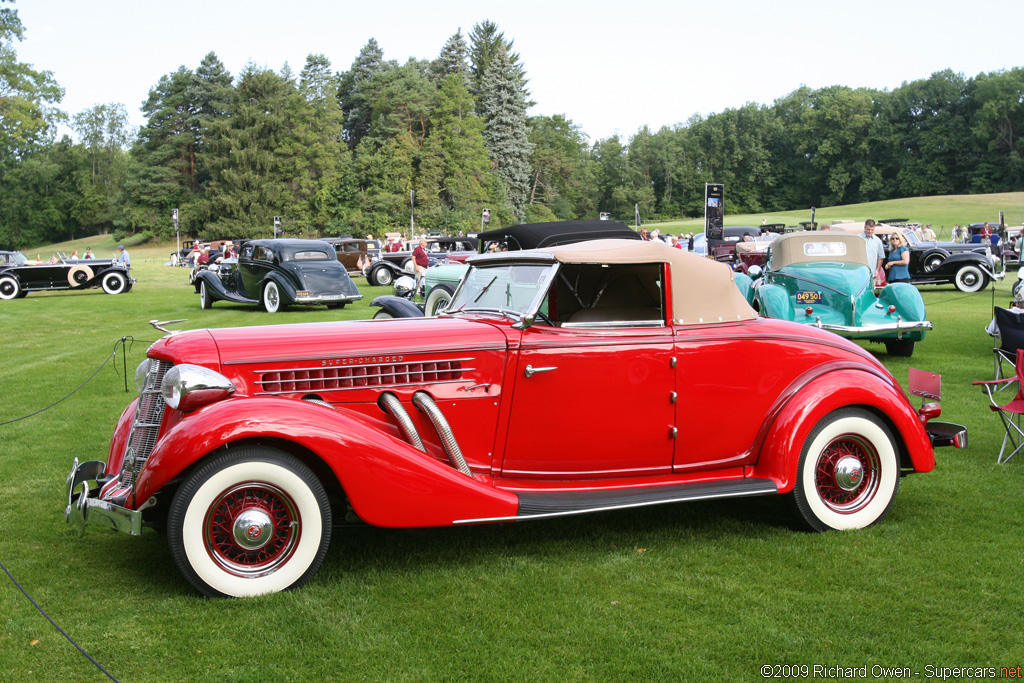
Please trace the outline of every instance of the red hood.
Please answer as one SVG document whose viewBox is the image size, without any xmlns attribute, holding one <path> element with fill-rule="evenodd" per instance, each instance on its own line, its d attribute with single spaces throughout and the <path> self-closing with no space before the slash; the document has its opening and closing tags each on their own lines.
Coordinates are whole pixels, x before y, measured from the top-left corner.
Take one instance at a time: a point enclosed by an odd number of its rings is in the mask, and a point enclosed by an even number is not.
<svg viewBox="0 0 1024 683">
<path fill-rule="evenodd" d="M 301 359 L 306 360 L 439 352 L 461 350 L 506 350 L 506 339 L 501 330 L 489 324 L 453 318 L 413 318 L 370 321 L 355 321 L 275 325 L 197 330 L 172 335 L 158 341 L 151 347 L 149 355 L 176 363 L 185 362 L 206 365 L 273 362 Z"/>
</svg>

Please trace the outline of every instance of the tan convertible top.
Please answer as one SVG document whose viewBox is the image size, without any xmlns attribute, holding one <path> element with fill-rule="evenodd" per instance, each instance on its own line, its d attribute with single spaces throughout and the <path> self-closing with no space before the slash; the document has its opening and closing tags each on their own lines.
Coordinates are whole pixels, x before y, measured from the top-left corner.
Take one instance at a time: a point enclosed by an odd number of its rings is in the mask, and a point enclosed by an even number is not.
<svg viewBox="0 0 1024 683">
<path fill-rule="evenodd" d="M 550 254 L 557 262 L 583 264 L 629 264 L 666 263 L 670 265 L 674 324 L 687 325 L 756 319 L 757 315 L 736 286 L 734 273 L 729 266 L 670 246 L 660 241 L 614 240 L 595 240 L 545 249 L 510 253 L 509 255 Z"/>
<path fill-rule="evenodd" d="M 833 261 L 867 264 L 866 242 L 859 235 L 835 231 L 824 232 L 799 232 L 781 236 L 771 243 L 771 266 L 773 270 L 795 263 L 805 263 L 825 261 Z"/>
</svg>

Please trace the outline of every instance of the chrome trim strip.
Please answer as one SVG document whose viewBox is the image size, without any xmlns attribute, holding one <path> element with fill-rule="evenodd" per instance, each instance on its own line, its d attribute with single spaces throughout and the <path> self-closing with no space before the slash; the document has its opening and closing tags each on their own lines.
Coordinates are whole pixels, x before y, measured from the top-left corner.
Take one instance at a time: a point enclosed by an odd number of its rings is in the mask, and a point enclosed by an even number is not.
<svg viewBox="0 0 1024 683">
<path fill-rule="evenodd" d="M 430 348 L 406 350 L 400 352 L 383 352 L 372 354 L 378 356 L 394 356 L 401 355 L 407 357 L 419 354 L 467 353 L 495 351 L 507 351 L 507 346 L 503 344 L 490 347 L 478 347 L 474 348 L 454 347 L 447 349 Z M 340 358 L 338 353 L 328 355 L 295 357 L 249 358 L 224 361 L 222 365 L 239 365 L 263 363 L 314 362 L 318 360 L 332 360 Z M 418 360 L 401 362 L 445 362 L 443 361 L 429 361 Z M 373 322 L 371 321 L 344 321 L 343 325 L 352 322 Z M 428 318 L 416 318 L 408 320 L 425 320 Z M 356 366 L 336 366 L 340 367 L 358 367 Z M 319 368 L 332 366 L 316 366 Z"/>
<path fill-rule="evenodd" d="M 679 503 L 703 500 L 757 496 L 777 493 L 777 488 L 774 484 L 768 483 L 763 488 L 725 494 L 713 493 L 678 499 L 642 501 L 617 505 L 531 515 L 454 520 L 453 525 L 515 521 L 527 521 L 615 510 L 635 508 L 670 503 Z"/>
<path fill-rule="evenodd" d="M 588 322 L 565 322 L 560 325 L 564 328 L 584 329 L 589 328 L 593 329 L 612 328 L 631 328 L 629 327 L 643 328 L 666 327 L 664 320 L 651 320 L 647 321 L 610 321 Z"/>
<path fill-rule="evenodd" d="M 502 469 L 501 473 L 504 478 L 510 475 L 547 475 L 560 477 L 565 476 L 584 476 L 618 474 L 630 474 L 656 472 L 661 472 L 669 475 L 672 471 L 671 465 L 658 467 L 635 468 L 606 470 L 580 471 L 530 471 Z M 536 491 L 543 491 L 548 489 L 540 488 Z M 517 488 L 516 490 L 527 490 L 525 489 Z"/>
</svg>

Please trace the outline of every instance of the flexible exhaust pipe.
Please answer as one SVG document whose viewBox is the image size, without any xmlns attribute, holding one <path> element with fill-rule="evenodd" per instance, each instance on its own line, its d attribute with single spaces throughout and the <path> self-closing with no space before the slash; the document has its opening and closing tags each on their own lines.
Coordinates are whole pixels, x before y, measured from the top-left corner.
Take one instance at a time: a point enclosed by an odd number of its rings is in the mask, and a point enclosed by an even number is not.
<svg viewBox="0 0 1024 683">
<path fill-rule="evenodd" d="M 394 417 L 402 434 L 409 443 L 422 452 L 426 453 L 427 451 L 408 413 L 396 395 L 390 392 L 383 392 L 377 401 L 381 408 Z"/>
<path fill-rule="evenodd" d="M 414 394 L 412 398 L 413 404 L 424 413 L 425 413 L 440 437 L 441 444 L 453 468 L 470 477 L 474 477 L 463 456 L 452 431 L 442 412 L 428 392 L 420 391 Z"/>
</svg>

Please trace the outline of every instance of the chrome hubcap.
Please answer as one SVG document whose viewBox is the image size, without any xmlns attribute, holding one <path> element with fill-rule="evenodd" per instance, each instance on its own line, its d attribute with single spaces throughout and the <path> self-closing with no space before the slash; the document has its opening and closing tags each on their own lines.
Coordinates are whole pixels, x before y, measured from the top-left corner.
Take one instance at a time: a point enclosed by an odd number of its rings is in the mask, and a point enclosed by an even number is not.
<svg viewBox="0 0 1024 683">
<path fill-rule="evenodd" d="M 835 481 L 837 486 L 846 491 L 853 491 L 862 483 L 864 474 L 862 464 L 858 458 L 848 456 L 843 458 L 835 465 Z"/>
<path fill-rule="evenodd" d="M 267 544 L 273 535 L 273 524 L 270 516 L 261 510 L 248 510 L 239 515 L 234 522 L 232 531 L 234 539 L 239 546 L 247 550 L 257 550 Z"/>
</svg>

